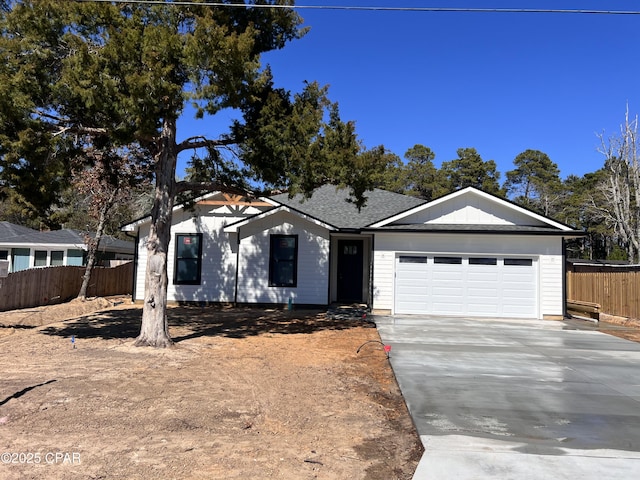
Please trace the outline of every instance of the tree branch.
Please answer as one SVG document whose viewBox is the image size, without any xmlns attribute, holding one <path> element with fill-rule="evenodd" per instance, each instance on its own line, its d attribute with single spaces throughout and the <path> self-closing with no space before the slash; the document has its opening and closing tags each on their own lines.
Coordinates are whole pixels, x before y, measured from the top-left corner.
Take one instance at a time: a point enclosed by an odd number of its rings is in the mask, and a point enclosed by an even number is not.
<svg viewBox="0 0 640 480">
<path fill-rule="evenodd" d="M 188 138 L 177 145 L 178 152 L 180 152 L 191 149 L 206 148 L 215 148 L 227 146 L 237 143 L 236 141 L 229 138 L 225 139 L 221 139 L 213 140 L 200 136 L 196 136 Z"/>
<path fill-rule="evenodd" d="M 199 182 L 181 181 L 176 183 L 176 193 L 182 193 L 186 191 L 218 191 L 228 193 L 238 194 L 249 197 L 255 197 L 254 193 L 241 187 L 228 185 L 218 182 Z"/>
<path fill-rule="evenodd" d="M 56 123 L 49 126 L 54 131 L 53 135 L 58 136 L 69 132 L 77 134 L 90 135 L 103 135 L 108 133 L 107 128 L 89 127 L 78 125 L 73 125 L 71 120 L 44 112 L 37 110 L 33 113 L 40 117 L 55 121 Z"/>
</svg>

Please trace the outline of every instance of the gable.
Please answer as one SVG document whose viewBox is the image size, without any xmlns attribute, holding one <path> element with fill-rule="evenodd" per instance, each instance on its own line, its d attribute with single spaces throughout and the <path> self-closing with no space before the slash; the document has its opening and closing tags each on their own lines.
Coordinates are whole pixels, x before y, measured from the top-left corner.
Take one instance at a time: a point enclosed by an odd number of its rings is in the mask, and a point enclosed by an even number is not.
<svg viewBox="0 0 640 480">
<path fill-rule="evenodd" d="M 548 226 L 545 222 L 531 217 L 530 215 L 499 203 L 494 202 L 470 192 L 466 194 L 456 197 L 448 201 L 437 204 L 432 207 L 410 215 L 399 221 L 403 224 L 446 224 L 469 225 L 493 225 Z M 393 221 L 392 225 L 398 223 Z"/>
<path fill-rule="evenodd" d="M 482 226 L 499 227 L 503 226 L 544 228 L 561 231 L 571 231 L 571 228 L 549 218 L 526 209 L 501 198 L 491 195 L 471 187 L 458 191 L 376 224 L 372 227 L 384 227 L 391 228 L 401 226 L 435 226 L 454 225 L 459 227 L 470 226 Z"/>
<path fill-rule="evenodd" d="M 192 207 L 180 204 L 173 207 L 172 225 L 183 222 L 187 219 L 191 219 L 201 217 L 229 217 L 231 222 L 243 217 L 259 214 L 265 210 L 273 208 L 274 205 L 262 199 L 252 199 L 239 195 L 220 192 L 213 192 L 198 198 L 194 202 Z M 152 216 L 148 215 L 122 226 L 120 230 L 128 232 L 133 232 L 144 226 L 150 225 Z"/>
</svg>

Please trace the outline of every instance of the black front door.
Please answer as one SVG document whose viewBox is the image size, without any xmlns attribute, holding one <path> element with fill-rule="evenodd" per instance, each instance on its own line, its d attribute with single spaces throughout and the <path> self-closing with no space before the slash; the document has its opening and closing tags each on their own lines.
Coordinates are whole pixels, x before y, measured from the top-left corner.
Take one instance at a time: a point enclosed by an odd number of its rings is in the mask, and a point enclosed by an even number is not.
<svg viewBox="0 0 640 480">
<path fill-rule="evenodd" d="M 337 291 L 337 300 L 340 302 L 362 302 L 363 290 L 363 240 L 338 240 Z"/>
</svg>

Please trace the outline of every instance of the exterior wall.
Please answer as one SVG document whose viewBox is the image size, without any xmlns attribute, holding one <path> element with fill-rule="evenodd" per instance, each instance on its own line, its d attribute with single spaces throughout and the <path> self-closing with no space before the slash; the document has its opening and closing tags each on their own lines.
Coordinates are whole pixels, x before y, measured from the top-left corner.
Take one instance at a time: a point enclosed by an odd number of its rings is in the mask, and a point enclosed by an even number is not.
<svg viewBox="0 0 640 480">
<path fill-rule="evenodd" d="M 540 256 L 540 278 L 546 280 L 540 284 L 540 291 L 541 317 L 562 317 L 564 314 L 564 294 L 563 283 L 565 279 L 563 267 L 563 260 L 562 253 L 553 255 L 549 254 Z"/>
<path fill-rule="evenodd" d="M 265 210 L 254 207 L 238 208 L 231 205 L 216 207 L 196 207 L 196 212 L 175 211 L 173 216 L 172 237 L 169 245 L 167 265 L 168 282 L 167 301 L 202 302 L 234 302 L 237 249 L 236 235 L 224 233 L 223 228 L 227 225 Z M 176 234 L 194 234 L 202 233 L 201 281 L 199 285 L 174 285 L 175 255 L 175 242 Z M 151 225 L 145 223 L 139 228 L 138 259 L 135 283 L 135 300 L 144 300 L 147 254 L 147 241 Z"/>
<path fill-rule="evenodd" d="M 140 301 L 144 300 L 146 267 L 147 263 L 147 241 L 149 234 L 150 226 L 148 223 L 140 226 L 138 233 L 139 240 L 136 244 L 137 247 L 136 258 L 137 256 L 135 270 L 133 301 L 140 300 Z"/>
<path fill-rule="evenodd" d="M 80 248 L 69 248 L 65 245 L 39 245 L 35 247 L 20 245 L 22 246 L 10 246 L 0 248 L 0 251 L 6 252 L 3 254 L 9 262 L 9 272 L 15 272 L 32 268 L 36 268 L 35 261 L 36 256 L 35 252 L 46 252 L 46 256 L 45 265 L 38 265 L 38 267 L 43 266 L 54 266 L 52 263 L 52 252 L 62 252 L 63 256 L 61 265 L 80 266 L 84 265 L 84 250 Z"/>
<path fill-rule="evenodd" d="M 394 294 L 395 260 L 398 253 L 407 253 L 411 252 L 467 255 L 482 254 L 505 256 L 513 255 L 537 258 L 539 304 L 538 317 L 563 315 L 563 296 L 562 239 L 558 237 L 529 236 L 450 234 L 407 234 L 379 233 L 374 236 L 373 309 L 377 311 L 389 311 L 393 313 L 394 307 Z"/>
<path fill-rule="evenodd" d="M 238 284 L 237 301 L 241 303 L 266 303 L 287 304 L 290 298 L 296 304 L 307 304 L 324 305 L 328 303 L 329 287 L 329 259 L 330 243 L 329 232 L 320 226 L 287 212 L 280 212 L 250 223 L 240 229 Z M 297 280 L 297 287 L 269 287 L 269 262 L 270 236 L 274 234 L 298 235 Z"/>
</svg>

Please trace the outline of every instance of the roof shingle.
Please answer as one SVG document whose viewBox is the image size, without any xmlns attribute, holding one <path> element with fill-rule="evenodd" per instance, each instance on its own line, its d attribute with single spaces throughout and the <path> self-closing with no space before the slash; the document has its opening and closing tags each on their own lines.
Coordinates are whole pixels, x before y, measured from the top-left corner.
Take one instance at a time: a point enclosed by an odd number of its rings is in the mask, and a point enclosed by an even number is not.
<svg viewBox="0 0 640 480">
<path fill-rule="evenodd" d="M 310 198 L 306 198 L 302 195 L 297 195 L 292 198 L 285 194 L 274 195 L 271 199 L 297 211 L 340 229 L 360 229 L 423 204 L 426 200 L 377 189 L 365 193 L 366 203 L 359 211 L 354 203 L 349 201 L 350 196 L 348 190 L 329 185 L 325 185 L 315 190 Z"/>
</svg>

